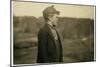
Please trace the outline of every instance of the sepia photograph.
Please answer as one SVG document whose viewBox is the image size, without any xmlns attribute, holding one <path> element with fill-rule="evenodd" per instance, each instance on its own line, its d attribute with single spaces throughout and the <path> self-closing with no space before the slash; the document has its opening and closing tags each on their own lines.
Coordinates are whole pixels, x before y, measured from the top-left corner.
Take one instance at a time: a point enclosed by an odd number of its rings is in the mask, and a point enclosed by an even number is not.
<svg viewBox="0 0 100 67">
<path fill-rule="evenodd" d="M 11 23 L 11 33 L 12 31 L 11 37 L 12 35 L 11 44 L 11 61 L 12 65 L 24 65 L 39 64 L 37 65 L 46 64 L 54 64 L 71 63 L 88 62 L 92 62 L 96 61 L 95 57 L 96 59 L 95 53 L 96 55 L 95 48 L 95 23 L 96 25 L 95 18 L 95 6 L 93 5 L 83 5 L 75 4 L 57 3 L 44 2 L 26 1 L 20 1 L 15 0 L 11 1 L 11 18 L 12 22 Z"/>
</svg>

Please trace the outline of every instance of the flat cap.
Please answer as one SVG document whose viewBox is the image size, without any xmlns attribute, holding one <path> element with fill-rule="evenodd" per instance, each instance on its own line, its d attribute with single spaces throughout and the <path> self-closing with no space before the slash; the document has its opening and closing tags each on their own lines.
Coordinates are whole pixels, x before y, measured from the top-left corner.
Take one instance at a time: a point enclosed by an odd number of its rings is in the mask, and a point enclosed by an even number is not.
<svg viewBox="0 0 100 67">
<path fill-rule="evenodd" d="M 48 7 L 43 10 L 43 16 L 45 17 L 49 15 L 47 14 L 59 14 L 60 12 L 55 9 L 54 6 L 55 5 L 52 5 Z"/>
<path fill-rule="evenodd" d="M 43 13 L 50 13 L 59 14 L 60 12 L 55 9 L 54 6 L 55 5 L 52 5 L 44 9 Z"/>
</svg>

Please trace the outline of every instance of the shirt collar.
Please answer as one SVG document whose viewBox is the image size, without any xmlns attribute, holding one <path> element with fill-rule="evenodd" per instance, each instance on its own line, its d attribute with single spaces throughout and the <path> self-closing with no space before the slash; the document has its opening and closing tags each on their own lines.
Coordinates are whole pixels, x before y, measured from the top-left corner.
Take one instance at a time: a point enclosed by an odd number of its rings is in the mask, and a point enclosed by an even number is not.
<svg viewBox="0 0 100 67">
<path fill-rule="evenodd" d="M 55 28 L 52 23 L 53 22 L 48 21 L 47 23 L 51 29 L 55 29 Z"/>
<path fill-rule="evenodd" d="M 47 24 L 49 24 L 52 28 L 53 26 L 52 22 L 48 21 Z"/>
</svg>

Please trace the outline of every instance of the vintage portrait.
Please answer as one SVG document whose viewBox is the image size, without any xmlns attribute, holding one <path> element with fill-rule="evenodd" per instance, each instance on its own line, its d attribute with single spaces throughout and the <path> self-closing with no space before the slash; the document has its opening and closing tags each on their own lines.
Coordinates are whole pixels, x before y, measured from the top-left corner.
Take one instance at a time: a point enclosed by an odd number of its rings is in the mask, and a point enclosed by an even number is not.
<svg viewBox="0 0 100 67">
<path fill-rule="evenodd" d="M 46 3 L 42 2 L 26 1 L 12 1 L 12 23 L 12 33 L 13 31 L 12 39 L 13 37 L 12 41 L 13 43 L 11 44 L 12 48 L 11 47 L 12 51 L 11 56 L 13 66 L 14 65 L 18 65 L 23 64 L 21 65 L 37 64 L 46 64 L 44 63 L 51 64 L 67 63 L 84 62 L 91 62 L 95 61 L 95 6 L 93 5 L 81 5 L 57 3 Z"/>
</svg>

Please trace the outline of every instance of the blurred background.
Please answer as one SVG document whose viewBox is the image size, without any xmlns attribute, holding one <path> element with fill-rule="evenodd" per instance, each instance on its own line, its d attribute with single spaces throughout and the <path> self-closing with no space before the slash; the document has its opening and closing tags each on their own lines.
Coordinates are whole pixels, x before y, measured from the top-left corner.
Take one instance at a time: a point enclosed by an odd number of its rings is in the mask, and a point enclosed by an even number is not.
<svg viewBox="0 0 100 67">
<path fill-rule="evenodd" d="M 64 63 L 81 62 L 95 61 L 94 60 L 94 41 L 94 23 L 95 25 L 94 18 L 94 7 L 92 6 L 87 6 L 73 5 L 53 4 L 55 5 L 57 9 L 61 10 L 61 14 L 59 18 L 57 29 L 60 35 L 62 43 L 63 49 L 63 53 Z M 14 1 L 12 2 L 13 6 L 13 54 L 14 64 L 32 64 L 36 63 L 37 53 L 37 40 L 38 42 L 37 36 L 39 29 L 44 26 L 45 21 L 44 23 L 44 18 L 42 16 L 42 10 L 49 5 L 51 5 L 52 4 L 42 3 L 22 2 L 18 2 Z M 42 6 L 44 7 L 39 7 Z M 36 6 L 33 6 L 34 5 Z"/>
</svg>

